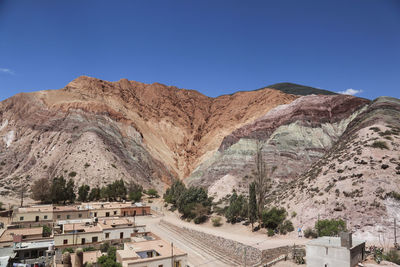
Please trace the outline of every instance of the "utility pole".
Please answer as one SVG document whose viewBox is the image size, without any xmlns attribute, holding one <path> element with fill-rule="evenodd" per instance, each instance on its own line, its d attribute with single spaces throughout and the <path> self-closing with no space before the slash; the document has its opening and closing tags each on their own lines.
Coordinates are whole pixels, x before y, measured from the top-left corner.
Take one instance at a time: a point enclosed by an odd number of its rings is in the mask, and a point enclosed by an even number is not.
<svg viewBox="0 0 400 267">
<path fill-rule="evenodd" d="M 174 267 L 174 263 L 173 248 L 173 241 L 171 244 L 171 267 Z"/>
<path fill-rule="evenodd" d="M 396 229 L 396 219 L 394 219 L 394 245 L 397 246 L 397 242 Z"/>
<path fill-rule="evenodd" d="M 21 202 L 20 207 L 23 207 L 23 203 L 24 193 L 24 189 L 21 189 Z"/>
<path fill-rule="evenodd" d="M 246 267 L 246 259 L 247 247 L 244 247 L 244 267 Z"/>
</svg>

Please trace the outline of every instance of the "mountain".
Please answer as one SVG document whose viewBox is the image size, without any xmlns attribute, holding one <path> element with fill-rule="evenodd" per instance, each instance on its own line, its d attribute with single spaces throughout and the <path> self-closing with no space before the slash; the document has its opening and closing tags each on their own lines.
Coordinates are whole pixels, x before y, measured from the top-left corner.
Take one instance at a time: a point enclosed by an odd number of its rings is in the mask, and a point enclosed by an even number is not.
<svg viewBox="0 0 400 267">
<path fill-rule="evenodd" d="M 325 155 L 313 164 L 311 168 L 297 179 L 277 189 L 270 199 L 272 204 L 280 203 L 284 198 L 286 207 L 300 215 L 295 222 L 301 225 L 312 225 L 318 217 L 323 218 L 343 218 L 351 228 L 357 230 L 356 234 L 368 240 L 380 241 L 382 245 L 393 244 L 394 240 L 392 231 L 394 218 L 400 221 L 400 100 L 388 97 L 380 97 L 365 108 L 351 121 L 339 139 Z"/>
<path fill-rule="evenodd" d="M 0 145 L 0 195 L 15 198 L 20 188 L 24 188 L 38 178 L 60 176 L 74 178 L 77 184 L 87 183 L 91 186 L 99 185 L 122 178 L 128 181 L 133 180 L 147 187 L 154 187 L 161 190 L 174 179 L 182 179 L 190 174 L 198 165 L 218 148 L 223 138 L 237 128 L 256 119 L 278 105 L 290 103 L 298 97 L 270 89 L 266 89 L 211 98 L 193 90 L 187 90 L 155 83 L 145 84 L 124 79 L 117 82 L 110 82 L 83 76 L 71 82 L 62 89 L 19 94 L 0 103 L 0 135 L 3 141 Z"/>
<path fill-rule="evenodd" d="M 295 226 L 312 226 L 318 218 L 345 218 L 351 229 L 357 229 L 357 233 L 376 238 L 380 234 L 389 236 L 391 223 L 394 218 L 400 219 L 400 100 L 383 96 L 374 101 L 294 84 L 284 83 L 253 91 L 244 91 L 212 98 L 193 90 L 182 89 L 157 83 L 146 84 L 125 79 L 113 82 L 83 76 L 74 80 L 61 89 L 18 94 L 0 103 L 0 197 L 6 200 L 17 199 L 21 189 L 29 190 L 29 186 L 37 179 L 44 177 L 50 178 L 62 175 L 75 180 L 76 184 L 103 185 L 118 179 L 138 182 L 146 188 L 154 187 L 161 192 L 175 179 L 182 179 L 185 183 L 204 187 L 218 200 L 234 190 L 247 194 L 255 165 L 254 160 L 257 145 L 261 145 L 263 158 L 271 174 L 271 192 L 268 197 L 268 205 L 284 206 L 290 213 L 298 213 L 293 219 Z"/>
<path fill-rule="evenodd" d="M 302 96 L 307 95 L 315 94 L 316 95 L 337 95 L 337 93 L 322 89 L 319 89 L 307 86 L 291 83 L 279 83 L 271 85 L 270 85 L 264 88 L 269 88 L 278 90 L 283 92 L 287 94 L 300 95 Z"/>
</svg>

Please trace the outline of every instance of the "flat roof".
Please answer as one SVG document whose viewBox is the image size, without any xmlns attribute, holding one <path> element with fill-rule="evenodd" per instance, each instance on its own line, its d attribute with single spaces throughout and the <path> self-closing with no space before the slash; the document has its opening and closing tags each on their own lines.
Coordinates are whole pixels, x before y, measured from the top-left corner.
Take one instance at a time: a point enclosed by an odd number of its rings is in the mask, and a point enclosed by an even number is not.
<svg viewBox="0 0 400 267">
<path fill-rule="evenodd" d="M 70 232 L 76 230 L 74 231 L 82 230 L 85 232 L 101 232 L 102 230 L 100 226 L 98 225 L 87 225 L 79 223 L 75 224 L 66 224 L 62 227 L 64 227 L 64 232 L 66 231 Z M 66 233 L 64 234 L 68 234 L 70 233 Z"/>
<path fill-rule="evenodd" d="M 91 251 L 83 252 L 83 263 L 89 262 L 93 263 L 97 262 L 98 258 L 102 256 L 104 254 L 99 250 L 95 250 L 97 251 Z M 73 263 L 73 267 L 75 265 L 75 261 L 76 253 L 72 253 L 71 256 L 71 262 Z"/>
<path fill-rule="evenodd" d="M 52 212 L 53 210 L 53 206 L 51 205 L 41 205 L 39 206 L 24 207 L 20 208 L 17 209 L 17 213 L 22 213 L 39 212 Z"/>
<path fill-rule="evenodd" d="M 27 228 L 9 229 L 5 230 L 3 234 L 2 234 L 0 238 L 0 242 L 6 242 L 13 241 L 13 235 L 19 235 L 28 236 L 37 235 L 41 235 L 43 231 L 42 227 L 35 227 L 33 228 Z"/>
<path fill-rule="evenodd" d="M 16 250 L 21 250 L 34 249 L 45 248 L 49 248 L 49 247 L 54 245 L 54 240 L 50 240 L 52 241 L 40 241 L 26 242 L 22 242 L 20 248 L 18 244 L 18 247 L 14 249 Z"/>
<path fill-rule="evenodd" d="M 124 250 L 118 250 L 118 252 L 122 258 L 132 258 L 134 257 L 143 260 L 137 253 L 140 252 L 151 251 L 155 251 L 161 255 L 151 258 L 146 259 L 153 259 L 159 257 L 171 257 L 171 244 L 161 239 L 157 240 L 146 241 L 140 242 L 130 242 L 124 243 Z M 187 254 L 174 246 L 173 248 L 174 256 L 182 256 Z"/>
<path fill-rule="evenodd" d="M 330 237 L 324 236 L 313 240 L 312 240 L 306 244 L 309 245 L 320 246 L 329 247 L 341 247 L 341 241 L 340 237 Z M 365 241 L 353 238 L 352 239 L 352 247 L 358 246 L 359 245 L 363 243 L 365 243 Z"/>
<path fill-rule="evenodd" d="M 115 226 L 127 226 L 132 227 L 135 225 L 131 221 L 125 218 L 120 218 L 116 219 L 100 219 L 99 218 L 98 223 L 102 229 L 114 229 Z"/>
</svg>

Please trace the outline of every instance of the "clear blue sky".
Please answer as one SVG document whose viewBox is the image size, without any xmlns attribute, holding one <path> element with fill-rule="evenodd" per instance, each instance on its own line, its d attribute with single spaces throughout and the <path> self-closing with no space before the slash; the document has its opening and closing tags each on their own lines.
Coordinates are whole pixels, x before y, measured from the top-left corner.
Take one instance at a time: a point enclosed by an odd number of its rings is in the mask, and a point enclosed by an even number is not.
<svg viewBox="0 0 400 267">
<path fill-rule="evenodd" d="M 383 94 L 400 98 L 400 0 L 322 1 L 265 1 L 203 0 L 199 1 L 139 0 L 122 1 L 34 0 L 0 0 L 0 100 L 21 92 L 62 88 L 70 81 L 83 74 L 111 81 L 126 78 L 147 83 L 158 82 L 183 88 L 195 89 L 209 96 L 216 96 L 242 90 L 251 90 L 279 82 L 293 82 L 336 91 L 343 91 L 350 88 L 363 91 L 359 96 L 373 99 Z"/>
</svg>

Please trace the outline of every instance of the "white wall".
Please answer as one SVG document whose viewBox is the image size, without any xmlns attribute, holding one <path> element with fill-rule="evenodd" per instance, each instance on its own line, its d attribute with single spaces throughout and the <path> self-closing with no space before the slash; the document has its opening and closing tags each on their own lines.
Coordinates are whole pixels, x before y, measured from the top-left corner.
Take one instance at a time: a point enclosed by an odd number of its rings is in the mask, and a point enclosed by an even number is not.
<svg viewBox="0 0 400 267">
<path fill-rule="evenodd" d="M 307 267 L 326 267 L 324 266 L 331 267 L 350 267 L 350 252 L 347 248 L 341 247 L 328 247 L 313 245 L 306 245 L 306 257 Z"/>
<path fill-rule="evenodd" d="M 122 232 L 124 233 L 123 238 L 130 238 L 131 234 L 134 232 L 134 228 L 132 227 L 128 228 L 123 228 L 117 229 L 119 228 L 112 229 L 108 229 L 103 231 L 103 240 L 109 240 L 120 239 L 120 233 Z M 109 238 L 106 238 L 106 233 L 110 233 Z"/>
</svg>

